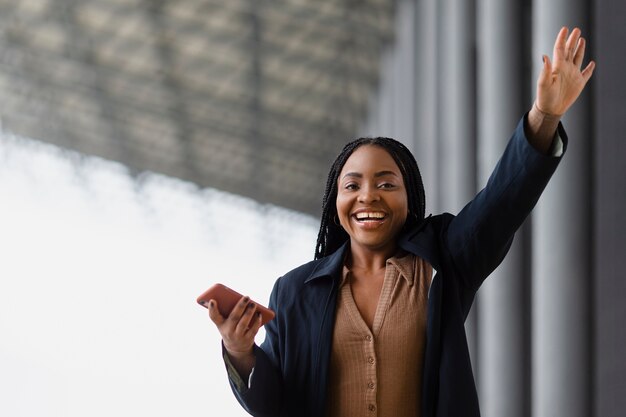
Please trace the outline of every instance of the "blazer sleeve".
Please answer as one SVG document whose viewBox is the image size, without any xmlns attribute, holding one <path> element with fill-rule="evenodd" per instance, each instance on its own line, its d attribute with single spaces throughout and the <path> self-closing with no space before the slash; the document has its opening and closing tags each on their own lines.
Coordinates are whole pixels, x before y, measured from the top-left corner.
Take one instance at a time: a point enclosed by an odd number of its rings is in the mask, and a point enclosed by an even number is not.
<svg viewBox="0 0 626 417">
<path fill-rule="evenodd" d="M 446 245 L 457 272 L 466 288 L 476 291 L 483 281 L 501 262 L 511 246 L 514 234 L 532 210 L 561 160 L 561 156 L 550 156 L 542 154 L 529 144 L 524 128 L 527 113 L 518 124 L 504 152 L 492 173 L 485 187 L 459 213 L 450 223 L 445 234 Z M 564 153 L 567 146 L 567 135 L 560 122 L 557 129 L 558 138 L 562 141 Z"/>
<path fill-rule="evenodd" d="M 257 417 L 274 417 L 280 414 L 282 402 L 282 381 L 279 364 L 279 322 L 280 315 L 277 302 L 280 278 L 276 283 L 270 297 L 269 308 L 276 312 L 276 317 L 265 325 L 266 337 L 261 346 L 254 345 L 254 350 L 256 358 L 255 366 L 249 380 L 249 384 L 242 385 L 240 376 L 232 374 L 233 370 L 228 370 L 229 382 L 236 398 L 243 408 L 251 415 Z"/>
</svg>

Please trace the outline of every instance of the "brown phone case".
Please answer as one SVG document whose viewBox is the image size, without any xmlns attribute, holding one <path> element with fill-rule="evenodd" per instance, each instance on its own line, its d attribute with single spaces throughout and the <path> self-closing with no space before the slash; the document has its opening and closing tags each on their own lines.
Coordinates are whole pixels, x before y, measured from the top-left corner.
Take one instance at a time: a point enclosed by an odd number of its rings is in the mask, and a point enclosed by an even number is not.
<svg viewBox="0 0 626 417">
<path fill-rule="evenodd" d="M 225 317 L 229 315 L 235 306 L 243 296 L 225 285 L 217 283 L 210 287 L 210 288 L 197 298 L 197 302 L 208 309 L 209 300 L 213 299 L 217 301 L 220 314 Z M 275 314 L 273 311 L 255 302 L 257 311 L 261 313 L 262 323 L 264 325 L 274 318 Z"/>
</svg>

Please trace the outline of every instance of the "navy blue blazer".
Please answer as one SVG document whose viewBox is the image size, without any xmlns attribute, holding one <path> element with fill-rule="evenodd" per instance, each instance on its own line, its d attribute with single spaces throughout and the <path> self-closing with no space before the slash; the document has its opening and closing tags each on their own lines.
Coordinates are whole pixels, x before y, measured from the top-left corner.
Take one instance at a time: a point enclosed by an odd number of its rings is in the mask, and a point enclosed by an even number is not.
<svg viewBox="0 0 626 417">
<path fill-rule="evenodd" d="M 427 217 L 419 226 L 400 237 L 398 246 L 430 262 L 436 272 L 429 290 L 425 360 L 423 370 L 422 417 L 447 417 L 451 416 L 478 417 L 480 413 L 465 334 L 464 324 L 477 290 L 483 281 L 502 261 L 512 242 L 514 234 L 535 205 L 561 158 L 541 155 L 526 140 L 522 118 L 484 189 L 455 216 L 448 214 Z M 270 297 L 269 307 L 276 312 L 276 318 L 265 326 L 266 338 L 260 347 L 255 345 L 256 363 L 249 387 L 238 390 L 231 379 L 231 387 L 241 405 L 251 414 L 258 417 L 324 417 L 327 385 L 338 285 L 348 243 L 332 254 L 298 267 L 277 280 Z M 565 149 L 568 137 L 560 124 L 558 132 Z"/>
</svg>

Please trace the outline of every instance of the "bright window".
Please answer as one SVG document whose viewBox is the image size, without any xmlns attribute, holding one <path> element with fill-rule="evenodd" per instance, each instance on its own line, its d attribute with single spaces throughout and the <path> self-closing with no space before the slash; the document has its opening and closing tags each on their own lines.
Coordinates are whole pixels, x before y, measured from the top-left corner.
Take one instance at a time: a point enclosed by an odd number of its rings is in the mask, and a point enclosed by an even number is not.
<svg viewBox="0 0 626 417">
<path fill-rule="evenodd" d="M 214 190 L 201 190 L 191 184 L 151 173 L 132 178 L 124 166 L 4 133 L 0 142 L 0 304 L 0 416 L 108 417 L 113 416 L 247 416 L 232 397 L 220 356 L 220 338 L 204 309 L 195 303 L 195 298 L 215 281 L 225 283 L 266 305 L 275 278 L 312 258 L 318 225 L 311 217 Z"/>
</svg>

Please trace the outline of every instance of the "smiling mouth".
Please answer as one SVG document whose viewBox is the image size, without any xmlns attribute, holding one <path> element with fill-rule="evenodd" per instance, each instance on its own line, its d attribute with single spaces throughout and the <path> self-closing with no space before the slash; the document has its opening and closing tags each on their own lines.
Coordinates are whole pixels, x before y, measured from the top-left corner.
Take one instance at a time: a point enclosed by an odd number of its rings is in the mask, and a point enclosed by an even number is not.
<svg viewBox="0 0 626 417">
<path fill-rule="evenodd" d="M 380 222 L 386 219 L 387 215 L 381 212 L 360 212 L 353 215 L 355 220 L 360 223 L 367 223 Z"/>
</svg>

